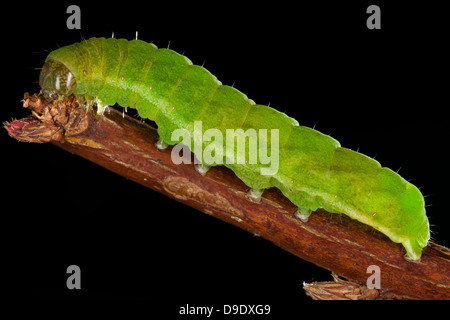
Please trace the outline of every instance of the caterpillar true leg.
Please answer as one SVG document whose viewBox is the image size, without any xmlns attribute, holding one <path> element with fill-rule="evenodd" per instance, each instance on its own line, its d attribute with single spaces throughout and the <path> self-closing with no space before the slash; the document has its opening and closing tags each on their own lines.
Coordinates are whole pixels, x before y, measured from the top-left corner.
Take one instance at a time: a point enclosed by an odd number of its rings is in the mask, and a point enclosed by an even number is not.
<svg viewBox="0 0 450 320">
<path fill-rule="evenodd" d="M 105 110 L 108 106 L 104 104 L 104 103 L 99 100 L 98 99 L 96 104 L 97 106 L 97 115 L 98 115 L 102 116 Z"/>
</svg>

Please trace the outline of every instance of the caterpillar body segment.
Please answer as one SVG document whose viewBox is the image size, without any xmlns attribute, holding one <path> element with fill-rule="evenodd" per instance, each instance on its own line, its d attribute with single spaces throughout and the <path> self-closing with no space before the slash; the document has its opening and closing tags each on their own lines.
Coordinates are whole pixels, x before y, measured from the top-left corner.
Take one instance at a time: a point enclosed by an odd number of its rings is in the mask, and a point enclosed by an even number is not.
<svg viewBox="0 0 450 320">
<path fill-rule="evenodd" d="M 261 174 L 261 170 L 267 167 L 260 159 L 255 163 L 238 162 L 232 163 L 223 162 L 252 190 L 248 196 L 258 202 L 264 189 L 276 187 L 299 208 L 297 215 L 303 222 L 307 220 L 312 211 L 322 208 L 332 213 L 343 213 L 382 232 L 395 242 L 403 244 L 410 259 L 418 260 L 429 239 L 429 225 L 424 206 L 424 199 L 419 190 L 390 169 L 382 167 L 378 162 L 364 155 L 341 147 L 338 141 L 313 129 L 302 126 L 294 119 L 270 107 L 256 104 L 245 95 L 234 88 L 224 85 L 207 70 L 194 64 L 187 58 L 169 49 L 158 49 L 155 45 L 138 40 L 93 38 L 55 50 L 49 54 L 40 75 L 40 85 L 43 94 L 51 97 L 66 96 L 71 94 L 87 96 L 95 100 L 100 108 L 117 103 L 123 107 L 135 108 L 141 117 L 155 121 L 158 126 L 159 148 L 181 142 L 171 137 L 176 129 L 184 129 L 196 142 L 209 129 L 219 130 L 225 137 L 229 129 L 246 132 L 250 129 L 267 130 L 267 134 L 257 136 L 258 143 L 265 142 L 269 151 L 276 140 L 279 154 L 279 168 L 272 174 Z M 201 150 L 196 150 L 191 143 L 190 148 L 199 159 L 210 142 L 201 139 Z M 237 144 L 231 147 L 224 144 L 224 157 L 237 156 Z M 195 124 L 199 120 L 202 124 L 200 135 L 196 131 Z M 198 169 L 205 175 L 208 166 L 200 164 Z M 245 153 L 249 158 L 253 153 L 247 144 Z M 276 139 L 272 139 L 274 133 L 270 129 L 278 129 Z"/>
</svg>

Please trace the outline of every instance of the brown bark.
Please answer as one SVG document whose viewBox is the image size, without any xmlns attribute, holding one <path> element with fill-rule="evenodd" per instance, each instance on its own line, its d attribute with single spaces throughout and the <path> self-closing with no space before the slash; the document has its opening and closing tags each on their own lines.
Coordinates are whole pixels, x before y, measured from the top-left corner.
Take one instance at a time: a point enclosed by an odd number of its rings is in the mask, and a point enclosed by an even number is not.
<svg viewBox="0 0 450 320">
<path fill-rule="evenodd" d="M 405 253 L 401 245 L 394 243 L 381 233 L 344 215 L 331 214 L 321 210 L 311 215 L 307 224 L 294 217 L 296 207 L 277 190 L 265 190 L 261 202 L 257 203 L 247 196 L 248 188 L 229 170 L 223 167 L 214 167 L 204 176 L 198 174 L 193 165 L 175 165 L 171 160 L 171 147 L 162 152 L 155 147 L 158 137 L 156 130 L 150 126 L 113 109 L 106 110 L 103 116 L 93 116 L 92 112 L 84 113 L 82 104 L 75 101 L 56 102 L 44 100 L 36 96 L 25 95 L 24 106 L 33 110 L 33 117 L 7 122 L 5 127 L 11 136 L 22 141 L 37 142 L 51 142 L 58 147 L 81 156 L 114 172 L 194 208 L 260 236 L 297 256 L 350 280 L 346 282 L 335 276 L 335 283 L 320 283 L 305 285 L 306 292 L 315 299 L 450 299 L 450 252 L 447 248 L 431 243 L 425 248 L 420 262 L 408 262 L 403 257 Z M 381 271 L 381 288 L 377 292 L 369 290 L 364 286 L 369 275 L 366 271 L 369 265 L 377 265 Z"/>
</svg>

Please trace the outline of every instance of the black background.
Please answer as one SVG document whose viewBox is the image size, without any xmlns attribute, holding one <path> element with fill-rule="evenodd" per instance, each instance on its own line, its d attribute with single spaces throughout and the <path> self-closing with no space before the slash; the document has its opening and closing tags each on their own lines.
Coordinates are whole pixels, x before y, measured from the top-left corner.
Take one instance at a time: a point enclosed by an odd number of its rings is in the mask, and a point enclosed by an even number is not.
<svg viewBox="0 0 450 320">
<path fill-rule="evenodd" d="M 66 25 L 68 1 L 55 3 L 15 4 L 8 10 L 13 20 L 3 21 L 3 78 L 2 121 L 27 115 L 20 102 L 24 91 L 38 92 L 38 71 L 48 53 L 56 48 L 94 36 L 133 38 L 138 30 L 140 39 L 170 48 L 187 56 L 196 64 L 203 64 L 225 84 L 233 85 L 258 103 L 267 104 L 295 118 L 303 125 L 313 127 L 339 140 L 343 146 L 374 157 L 384 166 L 392 168 L 421 188 L 428 204 L 427 210 L 435 242 L 450 247 L 447 205 L 449 172 L 446 140 L 449 134 L 447 115 L 448 93 L 448 51 L 445 47 L 443 9 L 432 3 L 347 1 L 273 3 L 211 2 L 198 5 L 189 2 L 157 4 L 149 2 L 77 3 L 81 9 L 81 30 L 68 30 Z M 225 304 L 271 304 L 273 315 L 300 315 L 314 303 L 303 293 L 302 282 L 331 280 L 329 272 L 283 251 L 269 242 L 176 202 L 50 145 L 17 143 L 3 131 L 0 135 L 2 150 L 2 209 L 6 239 L 8 279 L 14 282 L 19 298 L 61 300 L 82 299 L 86 300 L 113 299 L 139 300 L 150 309 L 176 316 L 181 306 L 190 305 L 219 307 Z M 66 268 L 73 264 L 81 267 L 81 290 L 71 291 L 66 288 Z M 366 7 L 374 3 L 381 7 L 382 30 L 368 30 Z"/>
</svg>

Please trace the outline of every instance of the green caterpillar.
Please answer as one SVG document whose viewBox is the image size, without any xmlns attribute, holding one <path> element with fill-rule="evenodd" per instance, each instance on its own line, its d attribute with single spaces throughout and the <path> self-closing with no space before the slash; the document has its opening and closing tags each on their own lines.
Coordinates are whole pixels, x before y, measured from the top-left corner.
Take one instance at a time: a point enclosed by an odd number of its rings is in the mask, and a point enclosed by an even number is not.
<svg viewBox="0 0 450 320">
<path fill-rule="evenodd" d="M 279 129 L 279 170 L 271 175 L 261 175 L 262 164 L 225 164 L 251 189 L 253 196 L 259 197 L 264 189 L 276 187 L 299 208 L 297 216 L 306 222 L 311 212 L 321 208 L 333 213 L 343 213 L 382 232 L 395 242 L 400 243 L 405 247 L 409 259 L 418 260 L 430 237 L 429 226 L 422 195 L 418 189 L 391 170 L 380 166 L 378 162 L 362 154 L 341 147 L 338 141 L 315 130 L 299 125 L 296 120 L 267 106 L 256 104 L 240 91 L 220 83 L 215 76 L 202 67 L 195 65 L 186 57 L 168 49 L 158 49 L 155 45 L 138 40 L 93 38 L 57 49 L 49 54 L 41 71 L 39 82 L 44 95 L 55 98 L 72 94 L 88 97 L 95 101 L 100 111 L 106 106 L 118 104 L 124 107 L 136 108 L 141 117 L 156 121 L 161 146 L 178 144 L 179 140 L 172 140 L 172 133 L 177 129 L 183 128 L 194 137 L 194 121 L 203 121 L 202 133 L 209 129 L 217 129 L 224 133 L 228 129 Z M 200 152 L 204 151 L 207 145 L 203 143 Z M 198 157 L 199 152 L 190 147 Z"/>
</svg>

